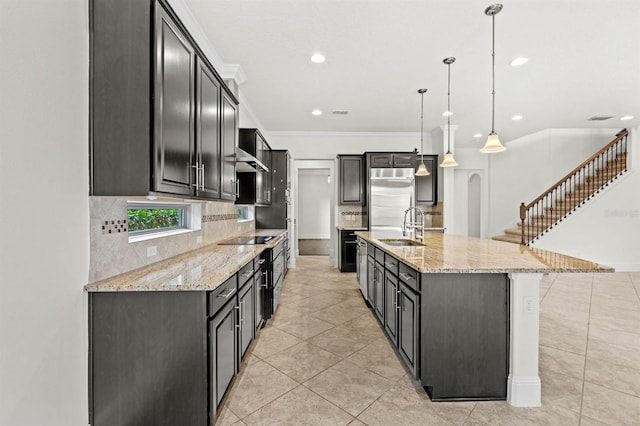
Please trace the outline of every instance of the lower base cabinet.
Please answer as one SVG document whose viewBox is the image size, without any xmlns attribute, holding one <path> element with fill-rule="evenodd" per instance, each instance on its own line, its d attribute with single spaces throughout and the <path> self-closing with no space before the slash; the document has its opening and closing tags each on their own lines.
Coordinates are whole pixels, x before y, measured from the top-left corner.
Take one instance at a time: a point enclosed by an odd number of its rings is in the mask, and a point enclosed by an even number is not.
<svg viewBox="0 0 640 426">
<path fill-rule="evenodd" d="M 398 343 L 398 310 L 399 306 L 398 303 L 399 293 L 398 278 L 388 271 L 386 271 L 384 275 L 384 327 L 387 334 L 396 347 Z"/>
<path fill-rule="evenodd" d="M 237 355 L 237 344 L 236 321 L 235 315 L 236 311 L 236 305 L 235 301 L 229 301 L 209 322 L 209 340 L 210 358 L 209 381 L 211 394 L 210 409 L 210 418 L 213 418 L 215 414 L 215 408 L 218 406 L 237 371 L 236 361 Z"/>
<path fill-rule="evenodd" d="M 398 348 L 399 352 L 406 365 L 412 373 L 413 377 L 417 379 L 419 377 L 418 373 L 420 336 L 419 332 L 420 328 L 420 296 L 405 284 L 401 282 L 399 283 L 398 300 Z"/>
<path fill-rule="evenodd" d="M 262 282 L 262 268 L 255 274 L 253 260 L 213 291 L 173 291 L 101 292 L 89 293 L 89 421 L 92 426 L 145 425 L 161 426 L 213 424 L 217 409 L 240 367 L 242 358 L 255 336 L 257 308 L 263 305 L 257 291 Z"/>
</svg>

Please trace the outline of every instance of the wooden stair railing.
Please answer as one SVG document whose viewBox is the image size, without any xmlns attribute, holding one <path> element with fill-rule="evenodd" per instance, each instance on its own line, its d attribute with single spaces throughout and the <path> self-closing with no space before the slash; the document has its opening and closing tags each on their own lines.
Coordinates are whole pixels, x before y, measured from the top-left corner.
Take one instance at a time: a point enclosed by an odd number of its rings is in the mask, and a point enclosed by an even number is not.
<svg viewBox="0 0 640 426">
<path fill-rule="evenodd" d="M 616 138 L 548 189 L 529 204 L 521 203 L 520 208 L 521 230 L 521 244 L 528 245 L 563 219 L 599 191 L 611 181 L 627 170 L 626 163 L 628 130 L 624 129 L 616 134 Z"/>
</svg>

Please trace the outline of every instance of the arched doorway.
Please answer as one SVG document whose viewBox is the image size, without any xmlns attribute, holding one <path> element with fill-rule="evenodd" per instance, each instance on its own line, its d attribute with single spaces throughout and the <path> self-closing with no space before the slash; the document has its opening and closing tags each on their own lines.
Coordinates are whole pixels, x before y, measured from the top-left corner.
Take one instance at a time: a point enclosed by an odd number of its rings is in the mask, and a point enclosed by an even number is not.
<svg viewBox="0 0 640 426">
<path fill-rule="evenodd" d="M 478 173 L 474 173 L 469 177 L 468 184 L 468 236 L 473 237 L 480 238 L 481 234 L 481 178 Z"/>
</svg>

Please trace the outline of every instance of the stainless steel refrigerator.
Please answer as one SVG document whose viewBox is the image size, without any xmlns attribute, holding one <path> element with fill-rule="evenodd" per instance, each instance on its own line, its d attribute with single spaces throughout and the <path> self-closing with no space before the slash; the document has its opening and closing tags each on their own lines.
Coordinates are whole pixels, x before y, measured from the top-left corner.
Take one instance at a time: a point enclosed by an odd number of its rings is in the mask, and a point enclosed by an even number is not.
<svg viewBox="0 0 640 426">
<path fill-rule="evenodd" d="M 413 168 L 371 168 L 370 173 L 370 195 L 369 228 L 374 238 L 389 238 L 402 237 L 402 228 L 405 212 L 408 208 L 415 206 L 415 181 Z"/>
</svg>

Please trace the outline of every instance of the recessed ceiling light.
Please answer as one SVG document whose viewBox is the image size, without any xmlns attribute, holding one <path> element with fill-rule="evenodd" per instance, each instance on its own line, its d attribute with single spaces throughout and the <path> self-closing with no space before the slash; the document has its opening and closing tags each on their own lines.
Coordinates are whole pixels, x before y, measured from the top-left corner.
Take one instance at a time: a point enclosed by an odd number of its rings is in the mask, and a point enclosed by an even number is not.
<svg viewBox="0 0 640 426">
<path fill-rule="evenodd" d="M 521 57 L 513 59 L 510 63 L 510 65 L 516 67 L 516 66 L 520 66 L 528 62 L 528 58 L 522 57 Z"/>
<path fill-rule="evenodd" d="M 481 133 L 477 133 L 472 136 L 475 138 L 481 138 L 483 135 Z"/>
<path fill-rule="evenodd" d="M 625 121 L 630 120 L 634 118 L 634 116 L 630 115 L 627 115 L 623 116 L 619 119 Z"/>
<path fill-rule="evenodd" d="M 315 53 L 311 56 L 310 60 L 315 63 L 322 63 L 326 60 L 325 56 L 320 53 Z"/>
<path fill-rule="evenodd" d="M 450 111 L 446 111 L 442 113 L 442 116 L 445 117 L 451 116 L 454 114 Z"/>
<path fill-rule="evenodd" d="M 518 121 L 523 119 L 523 116 L 521 115 L 514 115 L 512 118 L 513 121 Z"/>
<path fill-rule="evenodd" d="M 318 116 L 322 115 L 322 111 L 319 109 L 314 109 L 313 111 L 312 109 L 312 114 L 316 116 Z"/>
</svg>

